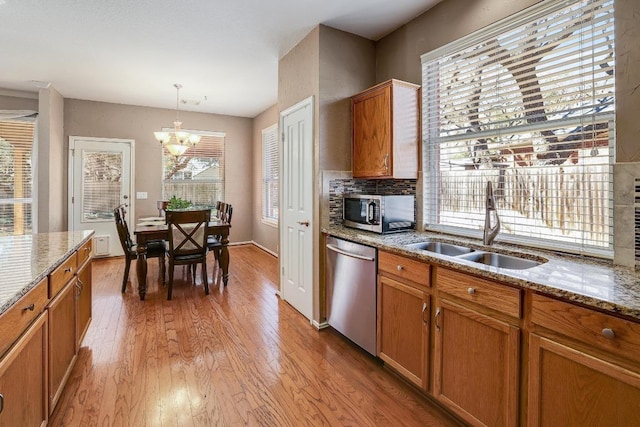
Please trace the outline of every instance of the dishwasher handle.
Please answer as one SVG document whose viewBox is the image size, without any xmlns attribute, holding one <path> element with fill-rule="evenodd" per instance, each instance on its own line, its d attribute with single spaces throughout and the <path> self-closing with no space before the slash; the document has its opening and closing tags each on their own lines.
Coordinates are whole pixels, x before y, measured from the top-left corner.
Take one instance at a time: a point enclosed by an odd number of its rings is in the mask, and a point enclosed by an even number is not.
<svg viewBox="0 0 640 427">
<path fill-rule="evenodd" d="M 331 244 L 326 244 L 327 249 L 343 255 L 363 260 L 370 261 L 375 261 L 374 257 L 365 256 L 345 251 Z"/>
</svg>

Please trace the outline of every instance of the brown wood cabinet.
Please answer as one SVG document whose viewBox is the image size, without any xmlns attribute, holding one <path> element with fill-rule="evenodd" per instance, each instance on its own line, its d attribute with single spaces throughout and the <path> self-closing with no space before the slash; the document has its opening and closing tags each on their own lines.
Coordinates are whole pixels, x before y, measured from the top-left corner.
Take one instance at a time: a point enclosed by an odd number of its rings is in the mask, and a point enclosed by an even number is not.
<svg viewBox="0 0 640 427">
<path fill-rule="evenodd" d="M 397 80 L 389 80 L 352 97 L 352 165 L 354 178 L 417 178 L 419 153 L 420 127 L 420 86 Z"/>
<path fill-rule="evenodd" d="M 49 415 L 53 412 L 75 362 L 79 346 L 91 320 L 91 261 L 91 240 L 87 240 L 76 252 L 63 259 L 55 269 L 0 315 L 0 426 L 19 426 L 32 427 L 47 425 Z"/>
<path fill-rule="evenodd" d="M 428 265 L 384 252 L 379 252 L 378 299 L 378 350 L 378 356 L 389 366 L 413 383 L 426 390 L 428 385 L 430 293 L 428 289 L 430 269 Z"/>
<path fill-rule="evenodd" d="M 638 362 L 638 350 L 640 346 L 640 325 L 593 310 L 534 294 L 532 298 L 532 320 L 536 326 L 543 326 L 532 334 L 529 342 L 528 426 L 560 425 L 565 426 L 625 426 L 638 425 L 640 406 L 640 366 Z"/>
<path fill-rule="evenodd" d="M 77 325 L 76 308 L 76 280 L 72 279 L 52 301 L 48 306 L 49 322 L 49 383 L 49 409 L 51 414 L 59 398 L 76 359 L 76 329 Z"/>
<path fill-rule="evenodd" d="M 387 365 L 437 400 L 467 424 L 477 426 L 624 426 L 639 425 L 640 401 L 640 322 L 581 306 L 576 303 L 546 296 L 530 289 L 523 289 L 438 265 L 379 250 L 378 267 L 378 355 Z"/>
<path fill-rule="evenodd" d="M 92 316 L 92 265 L 91 258 L 83 255 L 91 254 L 91 240 L 90 240 L 78 250 L 78 263 L 79 267 L 77 273 L 76 283 L 77 313 L 77 350 L 78 350 L 89 326 Z"/>
<path fill-rule="evenodd" d="M 434 318 L 435 335 L 434 368 L 434 396 L 468 423 L 475 425 L 498 426 L 515 426 L 518 419 L 518 398 L 520 351 L 520 331 L 517 318 L 510 322 L 493 315 L 494 303 L 501 295 L 518 290 L 503 286 L 505 292 L 501 292 L 497 284 L 438 267 L 436 274 L 436 287 L 443 283 L 443 290 L 439 289 Z M 516 313 L 520 312 L 520 299 L 518 294 Z"/>
<path fill-rule="evenodd" d="M 0 361 L 0 426 L 21 426 L 28 427 L 43 426 L 47 424 L 48 418 L 46 392 L 46 367 L 47 313 L 41 313 Z"/>
<path fill-rule="evenodd" d="M 49 415 L 53 412 L 75 363 L 80 345 L 91 320 L 92 288 L 91 265 L 91 240 L 88 240 L 49 275 L 49 288 L 52 299 L 47 308 L 49 319 L 48 326 L 49 330 L 48 351 L 48 391 Z"/>
</svg>

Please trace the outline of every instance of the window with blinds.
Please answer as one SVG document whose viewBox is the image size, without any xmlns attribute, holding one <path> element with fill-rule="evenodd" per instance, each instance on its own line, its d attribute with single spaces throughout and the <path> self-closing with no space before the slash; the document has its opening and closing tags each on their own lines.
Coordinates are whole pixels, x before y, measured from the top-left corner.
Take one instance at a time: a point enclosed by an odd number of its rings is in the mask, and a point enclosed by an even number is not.
<svg viewBox="0 0 640 427">
<path fill-rule="evenodd" d="M 278 222 L 278 145 L 277 124 L 262 130 L 262 222 L 272 225 L 277 226 Z"/>
<path fill-rule="evenodd" d="M 33 181 L 32 158 L 34 134 L 34 122 L 30 121 L 0 121 L 0 235 L 27 234 L 32 233 L 32 195 Z"/>
<path fill-rule="evenodd" d="M 163 200 L 168 200 L 174 196 L 188 201 L 197 206 L 214 206 L 216 201 L 225 201 L 225 134 L 218 132 L 198 132 L 188 131 L 192 133 L 201 134 L 201 141 L 195 146 L 190 148 L 181 156 L 175 157 L 163 147 Z"/>
<path fill-rule="evenodd" d="M 612 256 L 613 207 L 612 168 L 614 160 L 615 114 L 614 85 L 614 5 L 612 0 L 590 1 L 544 1 L 483 30 L 422 56 L 423 84 L 423 115 L 424 215 L 426 227 L 477 236 L 484 226 L 486 183 L 492 181 L 502 227 L 499 239 L 595 255 Z"/>
</svg>

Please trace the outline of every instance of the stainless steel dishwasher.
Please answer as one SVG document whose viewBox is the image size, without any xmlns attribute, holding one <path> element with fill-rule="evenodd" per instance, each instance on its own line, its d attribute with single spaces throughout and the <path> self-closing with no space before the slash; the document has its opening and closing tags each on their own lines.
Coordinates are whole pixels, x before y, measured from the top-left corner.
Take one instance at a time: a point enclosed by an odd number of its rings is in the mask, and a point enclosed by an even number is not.
<svg viewBox="0 0 640 427">
<path fill-rule="evenodd" d="M 377 253 L 375 248 L 340 239 L 330 236 L 326 241 L 327 316 L 329 325 L 357 344 L 372 355 L 376 355 L 376 311 L 377 307 L 376 288 Z"/>
</svg>

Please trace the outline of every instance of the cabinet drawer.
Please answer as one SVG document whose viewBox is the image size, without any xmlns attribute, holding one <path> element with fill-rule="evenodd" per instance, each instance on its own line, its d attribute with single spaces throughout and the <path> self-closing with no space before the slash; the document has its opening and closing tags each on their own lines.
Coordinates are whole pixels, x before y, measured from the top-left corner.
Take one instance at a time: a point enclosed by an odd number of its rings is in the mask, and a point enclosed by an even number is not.
<svg viewBox="0 0 640 427">
<path fill-rule="evenodd" d="M 471 301 L 486 307 L 517 318 L 521 318 L 521 290 L 505 285 L 462 273 L 450 270 L 438 268 L 436 274 L 436 285 L 439 291 L 444 292 L 467 301 Z"/>
<path fill-rule="evenodd" d="M 92 253 L 92 239 L 90 239 L 80 247 L 77 252 L 77 265 L 78 267 L 82 266 L 87 259 L 89 259 Z"/>
<path fill-rule="evenodd" d="M 533 323 L 578 340 L 590 345 L 638 362 L 640 351 L 640 324 L 619 318 L 593 310 L 550 298 L 534 293 L 532 297 L 532 311 L 531 318 Z"/>
<path fill-rule="evenodd" d="M 22 297 L 12 306 L 0 316 L 0 356 L 15 342 L 27 327 L 44 309 L 48 301 L 47 291 L 47 280 L 44 279 Z"/>
<path fill-rule="evenodd" d="M 419 261 L 388 253 L 388 252 L 379 251 L 378 266 L 378 270 L 381 271 L 387 272 L 394 275 L 423 285 L 430 286 L 430 279 L 429 275 L 430 271 L 430 265 Z"/>
<path fill-rule="evenodd" d="M 49 298 L 53 298 L 65 285 L 70 279 L 74 276 L 76 268 L 76 257 L 75 253 L 68 258 L 49 275 Z"/>
</svg>

